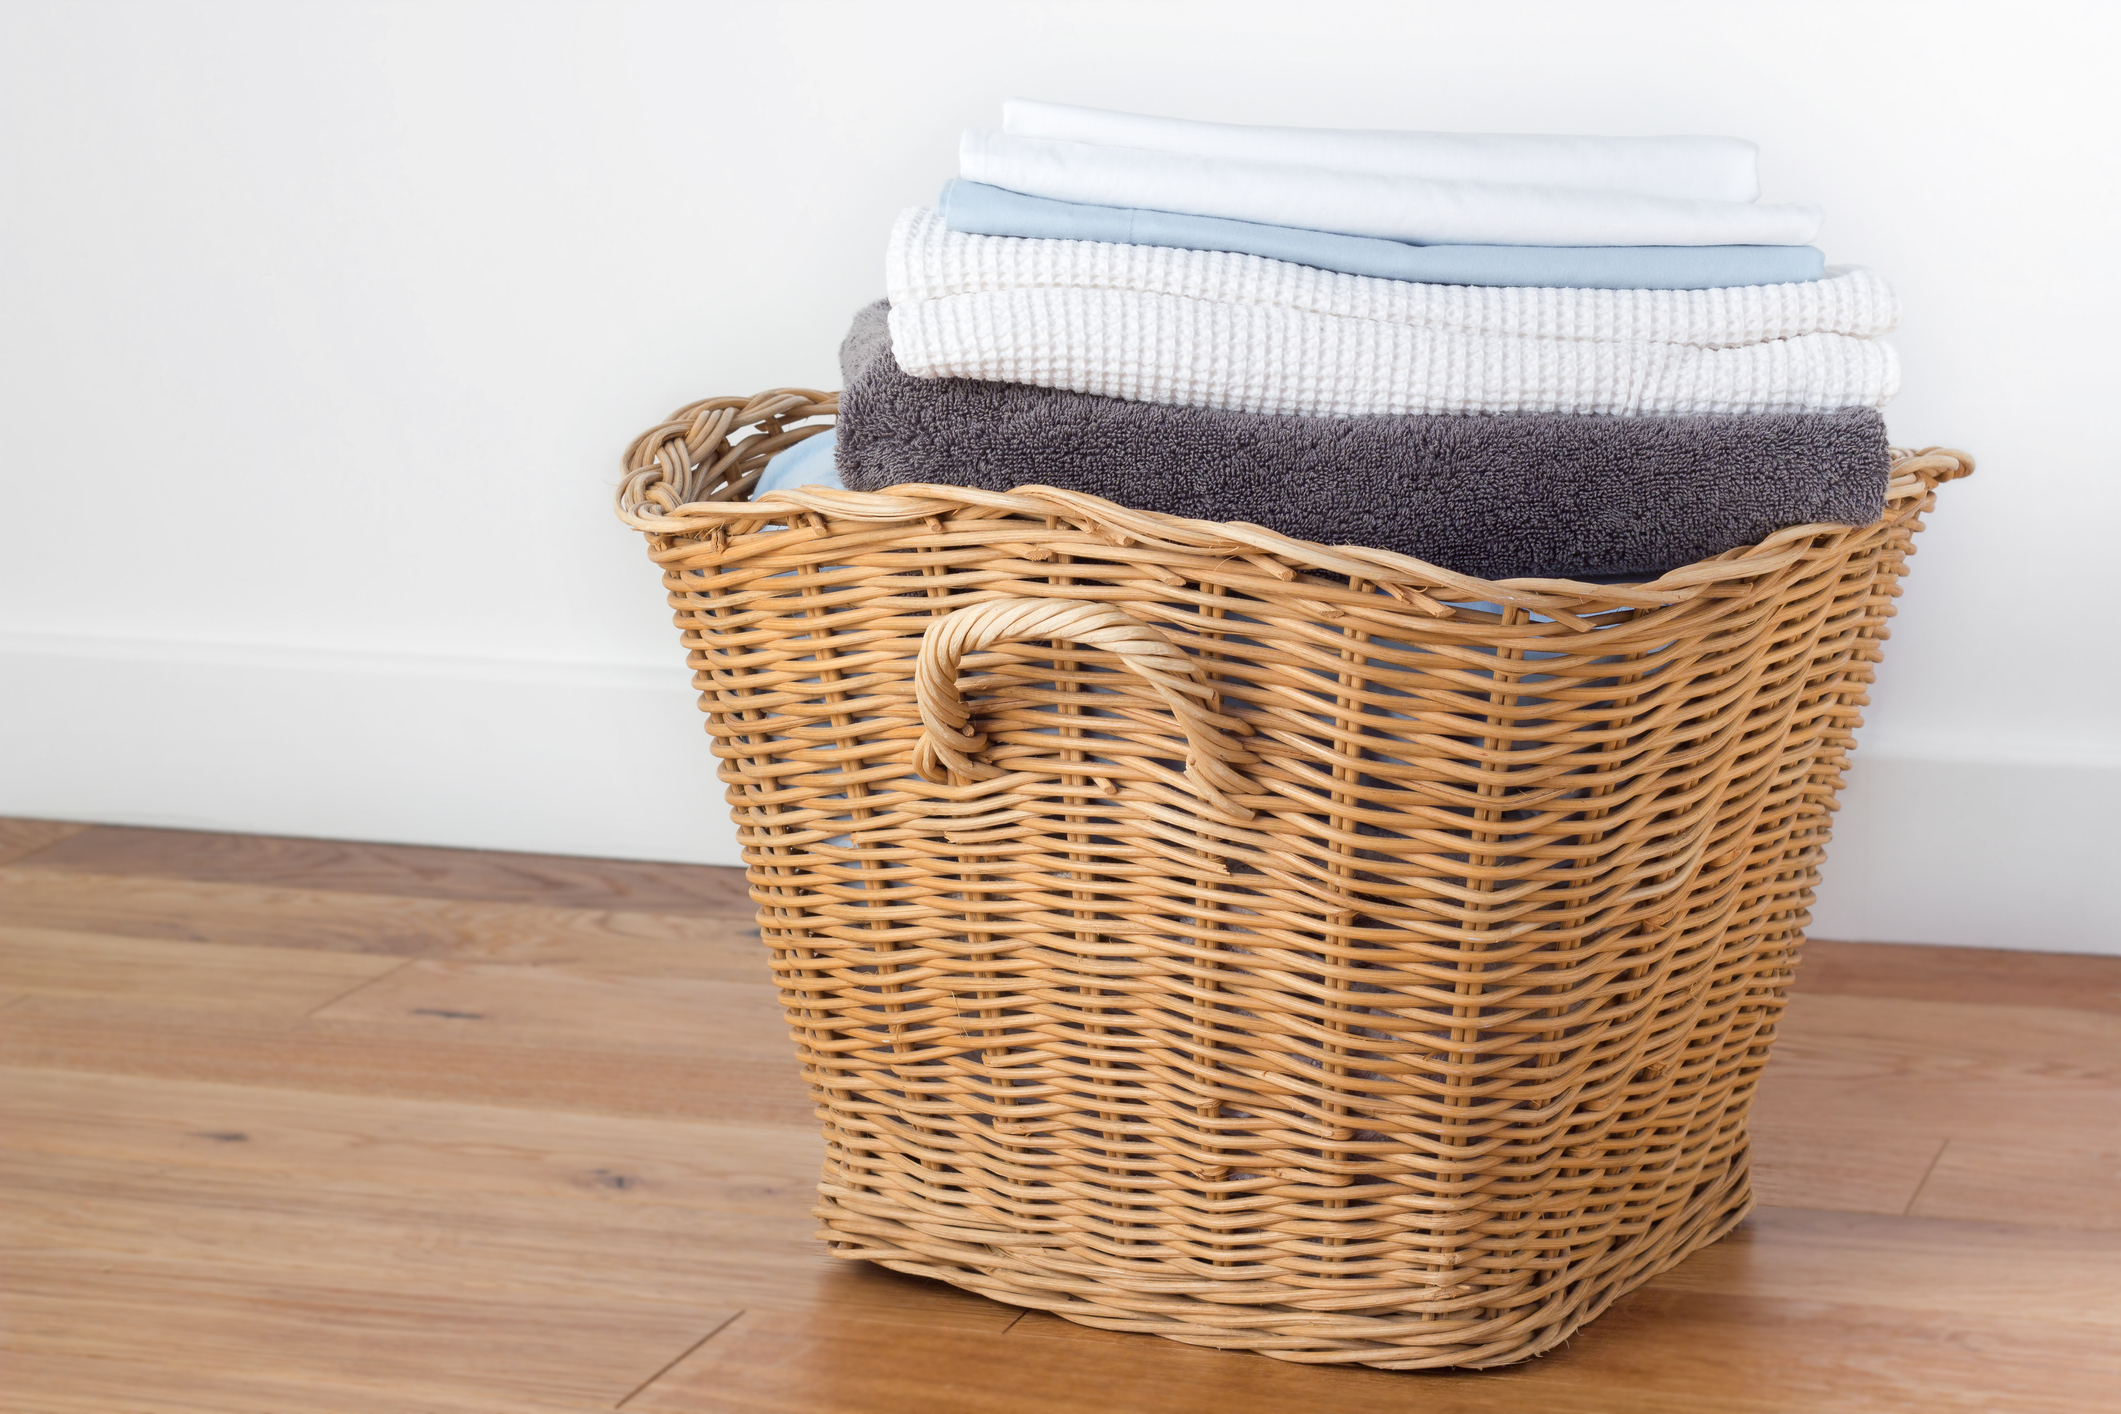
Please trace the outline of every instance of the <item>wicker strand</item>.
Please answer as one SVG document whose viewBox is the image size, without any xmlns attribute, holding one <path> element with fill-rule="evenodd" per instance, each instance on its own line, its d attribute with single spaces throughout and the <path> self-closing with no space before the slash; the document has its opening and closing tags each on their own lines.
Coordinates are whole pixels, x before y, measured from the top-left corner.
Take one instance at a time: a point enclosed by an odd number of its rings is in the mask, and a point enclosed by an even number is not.
<svg viewBox="0 0 2121 1414">
<path fill-rule="evenodd" d="M 1005 641 L 1058 639 L 1087 643 L 1115 654 L 1129 670 L 1150 684 L 1181 726 L 1189 745 L 1185 766 L 1204 799 L 1218 814 L 1246 822 L 1254 813 L 1230 800 L 1229 793 L 1247 788 L 1245 779 L 1231 764 L 1252 758 L 1226 741 L 1221 728 L 1247 730 L 1242 722 L 1216 716 L 1195 699 L 1215 696 L 1194 661 L 1159 632 L 1113 607 L 1053 598 L 992 601 L 953 612 L 926 630 L 915 668 L 915 692 L 925 731 L 914 752 L 914 769 L 925 781 L 946 782 L 950 771 L 979 780 L 999 776 L 1000 768 L 970 759 L 988 746 L 987 737 L 970 729 L 970 714 L 955 686 L 963 656 Z"/>
<path fill-rule="evenodd" d="M 1938 486 L 1973 470 L 1961 452 L 1896 450 L 1884 517 L 1871 526 L 1801 525 L 1639 585 L 1479 580 L 1378 550 L 1312 545 L 1253 526 L 1181 520 L 1047 488 L 749 492 L 772 456 L 830 425 L 833 394 L 779 390 L 691 404 L 631 447 L 619 506 L 664 574 L 746 853 L 765 942 L 829 1142 L 817 1213 L 831 1250 L 1097 1326 L 1309 1362 L 1406 1368 L 1507 1364 L 1553 1348 L 1619 1296 L 1727 1231 L 1750 1207 L 1745 1119 L 1796 962 L 1838 791 L 1912 542 Z"/>
</svg>

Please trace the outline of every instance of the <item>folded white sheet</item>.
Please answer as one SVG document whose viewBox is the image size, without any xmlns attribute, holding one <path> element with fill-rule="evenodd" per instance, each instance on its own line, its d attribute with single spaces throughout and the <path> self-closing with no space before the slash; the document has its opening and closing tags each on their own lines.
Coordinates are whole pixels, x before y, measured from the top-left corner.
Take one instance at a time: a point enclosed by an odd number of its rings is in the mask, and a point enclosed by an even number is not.
<svg viewBox="0 0 2121 1414">
<path fill-rule="evenodd" d="M 1816 236 L 1822 216 L 1817 207 L 1677 199 L 1575 188 L 1439 180 L 1028 138 L 972 129 L 961 141 L 961 177 L 1037 196 L 1118 207 L 1134 207 L 1424 243 L 1577 246 L 1806 245 Z"/>
<path fill-rule="evenodd" d="M 1537 290 L 1425 285 L 1344 275 L 1241 254 L 951 233 L 931 210 L 912 209 L 895 226 L 886 265 L 894 354 L 907 373 L 1011 381 L 1150 402 L 1256 412 L 1343 416 L 1397 413 L 1556 412 L 1654 414 L 1798 411 L 1881 405 L 1898 389 L 1898 362 L 1889 346 L 1865 335 L 1891 326 L 1895 308 L 1890 289 L 1865 271 L 1840 272 L 1821 282 L 1710 291 Z"/>
<path fill-rule="evenodd" d="M 1345 274 L 1253 255 L 1096 241 L 987 236 L 951 231 L 937 211 L 917 207 L 903 212 L 893 230 L 886 259 L 886 291 L 894 305 L 965 295 L 1047 287 L 1131 291 L 1484 335 L 1569 340 L 1640 340 L 1722 348 L 1819 333 L 1869 337 L 1891 330 L 1898 322 L 1898 300 L 1887 282 L 1865 268 L 1838 269 L 1817 281 L 1699 290 L 1544 289 L 1432 284 Z"/>
<path fill-rule="evenodd" d="M 1548 136 L 1254 126 L 1167 118 L 1013 98 L 1004 103 L 1002 131 L 1009 136 L 1141 149 L 1193 156 L 1310 166 L 1348 172 L 1442 180 L 1582 188 L 1694 200 L 1749 202 L 1758 199 L 1757 146 L 1739 138 L 1701 136 L 1635 137 Z"/>
</svg>

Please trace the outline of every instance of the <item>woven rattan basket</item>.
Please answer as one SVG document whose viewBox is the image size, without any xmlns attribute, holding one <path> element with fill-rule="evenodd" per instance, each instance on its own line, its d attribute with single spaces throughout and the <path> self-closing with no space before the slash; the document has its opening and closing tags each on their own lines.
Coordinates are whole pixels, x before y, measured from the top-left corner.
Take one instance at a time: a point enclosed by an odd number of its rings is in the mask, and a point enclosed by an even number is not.
<svg viewBox="0 0 2121 1414">
<path fill-rule="evenodd" d="M 829 1143 L 817 1211 L 833 1250 L 1085 1323 L 1302 1361 L 1399 1367 L 1504 1365 L 1550 1349 L 1620 1295 L 1728 1231 L 1748 1210 L 1746 1113 L 1792 973 L 1842 771 L 1910 546 L 1936 485 L 1972 470 L 1963 454 L 1897 452 L 1885 516 L 1873 526 L 1804 526 L 1638 586 L 1470 579 L 1391 553 L 1302 543 L 1251 526 L 1185 521 L 1055 490 L 787 491 L 745 500 L 767 458 L 828 425 L 834 395 L 789 390 L 695 403 L 633 445 L 619 505 L 664 572 L 739 830 L 772 966 Z"/>
</svg>

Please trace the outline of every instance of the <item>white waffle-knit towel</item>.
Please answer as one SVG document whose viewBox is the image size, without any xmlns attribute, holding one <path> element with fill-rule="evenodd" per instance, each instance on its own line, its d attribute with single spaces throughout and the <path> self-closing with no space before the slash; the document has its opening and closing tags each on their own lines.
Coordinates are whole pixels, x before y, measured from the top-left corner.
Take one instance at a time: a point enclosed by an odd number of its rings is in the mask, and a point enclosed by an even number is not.
<svg viewBox="0 0 2121 1414">
<path fill-rule="evenodd" d="M 1346 274 L 1254 255 L 1095 241 L 975 235 L 952 231 L 932 208 L 911 208 L 898 218 L 887 250 L 886 287 L 892 303 L 1047 287 L 1130 291 L 1501 336 L 1563 339 L 1644 340 L 1726 348 L 1820 332 L 1872 338 L 1897 326 L 1898 299 L 1884 279 L 1862 268 L 1838 268 L 1821 280 L 1772 285 L 1693 290 L 1631 290 L 1443 285 Z"/>
<path fill-rule="evenodd" d="M 1867 335 L 1892 326 L 1897 310 L 1889 287 L 1866 271 L 1845 271 L 1818 282 L 1710 291 L 1542 290 L 1423 285 L 1327 272 L 1253 256 L 1101 243 L 977 236 L 947 231 L 931 210 L 903 214 L 894 232 L 886 269 L 894 356 L 907 373 L 1017 382 L 1148 402 L 1252 412 L 1321 415 L 1535 412 L 1670 414 L 1798 411 L 1882 405 L 1898 390 L 1898 364 L 1890 346 Z"/>
</svg>

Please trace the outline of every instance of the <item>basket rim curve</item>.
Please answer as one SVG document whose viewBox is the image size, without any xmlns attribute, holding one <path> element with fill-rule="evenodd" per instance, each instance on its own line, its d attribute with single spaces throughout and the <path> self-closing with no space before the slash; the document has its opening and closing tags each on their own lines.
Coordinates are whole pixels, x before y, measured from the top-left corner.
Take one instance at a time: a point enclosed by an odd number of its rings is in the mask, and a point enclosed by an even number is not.
<svg viewBox="0 0 2121 1414">
<path fill-rule="evenodd" d="M 686 405 L 629 445 L 615 506 L 620 521 L 653 537 L 686 537 L 748 529 L 810 517 L 879 525 L 926 520 L 970 510 L 1057 519 L 1125 545 L 1167 545 L 1192 554 L 1264 555 L 1291 562 L 1290 568 L 1362 579 L 1407 597 L 1442 618 L 1452 612 L 1430 595 L 1550 611 L 1587 603 L 1656 607 L 1694 599 L 1713 586 L 1780 570 L 1800 558 L 1815 537 L 1866 528 L 1820 522 L 1788 527 L 1763 539 L 1635 583 L 1602 584 L 1565 578 L 1483 579 L 1388 550 L 1303 540 L 1249 522 L 1200 520 L 1133 508 L 1097 496 L 1031 483 L 1006 493 L 928 483 L 903 483 L 878 491 L 780 489 L 755 500 L 733 487 L 773 455 L 827 428 L 812 420 L 837 416 L 838 392 L 779 387 L 749 397 L 724 395 Z M 1954 447 L 1892 448 L 1883 522 L 1898 522 L 1923 511 L 1937 486 L 1973 474 L 1975 459 Z M 707 499 L 680 499 L 674 490 L 711 461 L 721 487 Z M 738 439 L 740 429 L 763 424 L 762 430 Z"/>
</svg>

